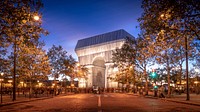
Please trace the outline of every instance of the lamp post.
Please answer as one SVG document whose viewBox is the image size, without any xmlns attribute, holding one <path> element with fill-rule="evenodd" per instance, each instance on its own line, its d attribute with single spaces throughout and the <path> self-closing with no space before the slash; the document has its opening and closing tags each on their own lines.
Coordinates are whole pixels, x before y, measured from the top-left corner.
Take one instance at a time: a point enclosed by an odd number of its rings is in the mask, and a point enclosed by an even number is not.
<svg viewBox="0 0 200 112">
<path fill-rule="evenodd" d="M 14 60 L 13 64 L 14 63 L 13 65 L 14 67 L 13 73 L 14 71 L 13 76 L 13 99 L 11 100 L 15 101 L 16 99 L 16 44 L 17 40 L 16 42 L 16 37 L 15 35 L 14 46 L 14 58 L 13 56 Z"/>
<path fill-rule="evenodd" d="M 3 80 L 3 75 L 5 74 L 1 73 L 1 79 L 0 77 L 1 86 L 0 90 L 1 94 L 1 104 L 3 102 L 2 95 L 2 83 L 4 79 Z"/>
</svg>

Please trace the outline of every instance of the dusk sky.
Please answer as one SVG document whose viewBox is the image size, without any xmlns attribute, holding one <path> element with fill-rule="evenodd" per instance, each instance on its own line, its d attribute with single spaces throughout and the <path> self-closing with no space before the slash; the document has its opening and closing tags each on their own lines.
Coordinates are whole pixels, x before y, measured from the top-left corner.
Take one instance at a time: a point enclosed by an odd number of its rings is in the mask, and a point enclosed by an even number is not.
<svg viewBox="0 0 200 112">
<path fill-rule="evenodd" d="M 43 28 L 49 31 L 51 33 L 47 36 L 42 36 L 41 40 L 44 40 L 46 44 L 45 48 L 46 50 L 52 47 L 53 44 L 57 46 L 60 45 L 69 53 L 67 54 L 72 54 L 73 57 L 77 59 L 74 49 L 78 40 L 81 39 L 112 31 L 120 29 L 124 29 L 125 30 L 137 38 L 139 32 L 139 28 L 135 28 L 140 24 L 136 21 L 141 15 L 142 11 L 141 6 L 141 0 L 56 0 L 43 0 L 44 7 L 41 11 L 43 14 L 42 20 L 43 22 Z"/>
</svg>

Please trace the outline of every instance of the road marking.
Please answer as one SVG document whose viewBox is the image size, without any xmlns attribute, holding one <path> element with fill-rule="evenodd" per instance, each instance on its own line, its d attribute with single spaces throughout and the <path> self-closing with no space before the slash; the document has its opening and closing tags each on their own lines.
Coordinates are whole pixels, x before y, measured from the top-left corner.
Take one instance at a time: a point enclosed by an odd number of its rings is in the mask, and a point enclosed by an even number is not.
<svg viewBox="0 0 200 112">
<path fill-rule="evenodd" d="M 101 107 L 101 96 L 99 94 L 98 99 L 98 107 Z"/>
<path fill-rule="evenodd" d="M 98 107 L 101 107 L 101 95 L 98 95 Z M 98 112 L 102 112 L 103 111 L 99 108 Z"/>
</svg>

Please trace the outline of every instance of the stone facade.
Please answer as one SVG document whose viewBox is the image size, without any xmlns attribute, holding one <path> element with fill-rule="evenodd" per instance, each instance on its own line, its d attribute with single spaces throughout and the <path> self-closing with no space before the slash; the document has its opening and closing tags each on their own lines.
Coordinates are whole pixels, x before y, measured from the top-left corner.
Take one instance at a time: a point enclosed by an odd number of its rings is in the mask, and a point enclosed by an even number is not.
<svg viewBox="0 0 200 112">
<path fill-rule="evenodd" d="M 123 30 L 118 30 L 116 31 L 115 31 L 99 35 L 83 39 L 79 40 L 76 46 L 75 51 L 78 56 L 78 58 L 80 65 L 84 65 L 88 68 L 89 72 L 88 75 L 88 79 L 86 82 L 87 87 L 97 86 L 100 87 L 104 88 L 111 87 L 117 87 L 117 83 L 109 80 L 109 77 L 114 77 L 116 72 L 113 67 L 112 58 L 112 52 L 117 48 L 121 48 L 121 47 L 125 41 L 125 38 L 128 37 L 132 37 L 130 34 Z"/>
</svg>

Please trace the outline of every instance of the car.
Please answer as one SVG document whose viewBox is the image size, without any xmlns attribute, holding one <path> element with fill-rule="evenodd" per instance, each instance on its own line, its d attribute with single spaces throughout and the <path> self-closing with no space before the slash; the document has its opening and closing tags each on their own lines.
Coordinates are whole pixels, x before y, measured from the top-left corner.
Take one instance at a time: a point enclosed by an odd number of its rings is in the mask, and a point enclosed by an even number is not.
<svg viewBox="0 0 200 112">
<path fill-rule="evenodd" d="M 99 87 L 97 86 L 93 86 L 93 93 L 95 94 L 99 94 Z"/>
</svg>

